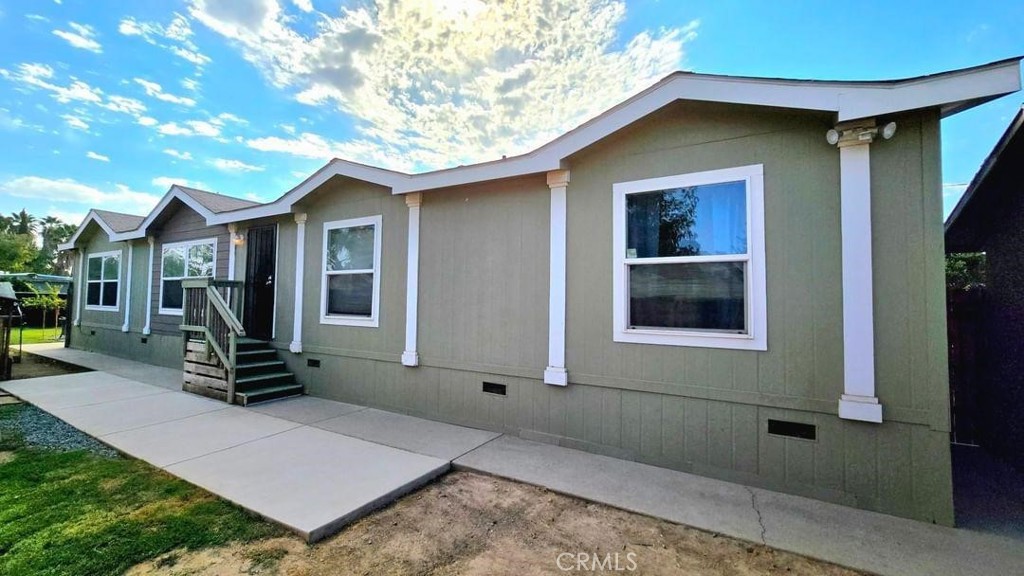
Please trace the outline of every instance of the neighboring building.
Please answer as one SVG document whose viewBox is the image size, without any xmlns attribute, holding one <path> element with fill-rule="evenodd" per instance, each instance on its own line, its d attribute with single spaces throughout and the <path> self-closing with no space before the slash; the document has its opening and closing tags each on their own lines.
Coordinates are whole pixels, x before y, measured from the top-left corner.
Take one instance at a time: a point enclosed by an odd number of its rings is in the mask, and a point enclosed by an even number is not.
<svg viewBox="0 0 1024 576">
<path fill-rule="evenodd" d="M 975 331 L 982 339 L 977 344 L 975 365 L 964 369 L 975 376 L 974 382 L 966 382 L 976 409 L 972 421 L 980 445 L 1024 470 L 1024 339 L 1024 128 L 1024 108 L 1016 115 L 946 221 L 945 234 L 947 254 L 985 252 L 987 279 L 981 302 L 982 313 L 976 319 Z"/>
<path fill-rule="evenodd" d="M 237 372 L 225 385 L 244 403 L 272 395 L 254 381 L 297 382 L 310 394 L 393 410 L 942 524 L 953 523 L 943 278 L 939 119 L 1021 88 L 1019 62 L 1015 59 L 932 76 L 885 82 L 791 81 L 678 73 L 533 152 L 504 160 L 410 175 L 335 159 L 274 202 L 260 205 L 174 186 L 152 212 L 131 229 L 94 210 L 64 248 L 77 250 L 78 303 L 72 346 L 173 366 L 183 364 L 181 324 L 225 358 L 239 345 Z M 208 275 L 245 281 L 243 314 L 226 312 L 243 294 L 223 299 L 193 279 Z M 236 322 L 252 337 L 268 340 L 282 360 L 266 359 L 270 377 L 240 358 L 268 352 L 240 338 Z M 202 345 L 185 350 L 190 386 L 203 386 Z M 282 383 L 274 395 L 296 391 Z"/>
</svg>

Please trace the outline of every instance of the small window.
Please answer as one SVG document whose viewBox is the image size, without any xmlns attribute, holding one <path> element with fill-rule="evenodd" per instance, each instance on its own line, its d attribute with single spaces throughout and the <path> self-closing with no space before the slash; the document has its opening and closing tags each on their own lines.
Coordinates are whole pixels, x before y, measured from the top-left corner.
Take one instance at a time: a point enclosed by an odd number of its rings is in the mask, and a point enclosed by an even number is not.
<svg viewBox="0 0 1024 576">
<path fill-rule="evenodd" d="M 86 309 L 109 311 L 118 311 L 119 305 L 120 251 L 89 254 L 87 262 L 86 301 Z"/>
<path fill-rule="evenodd" d="M 323 269 L 321 303 L 321 322 L 327 324 L 378 327 L 380 268 L 381 216 L 364 218 L 330 222 L 324 224 Z"/>
<path fill-rule="evenodd" d="M 187 278 L 213 277 L 215 273 L 216 259 L 216 239 L 204 239 L 202 240 L 165 244 L 162 249 L 161 260 L 161 277 L 159 314 L 182 315 L 184 294 L 181 281 Z"/>
<path fill-rule="evenodd" d="M 763 229 L 763 187 L 762 166 L 752 166 L 614 184 L 614 340 L 620 342 L 762 350 L 767 349 Z"/>
</svg>

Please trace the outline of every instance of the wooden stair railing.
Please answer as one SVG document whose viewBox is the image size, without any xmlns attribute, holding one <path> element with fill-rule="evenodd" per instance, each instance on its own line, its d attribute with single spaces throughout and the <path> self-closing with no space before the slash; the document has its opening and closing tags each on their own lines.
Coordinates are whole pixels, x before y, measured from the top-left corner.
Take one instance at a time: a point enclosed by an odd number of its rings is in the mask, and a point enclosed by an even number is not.
<svg viewBox="0 0 1024 576">
<path fill-rule="evenodd" d="M 187 357 L 189 341 L 200 340 L 206 342 L 206 353 L 208 358 L 214 353 L 225 368 L 227 402 L 231 404 L 235 403 L 235 387 L 237 360 L 237 340 L 245 336 L 245 331 L 238 318 L 241 310 L 241 289 L 244 283 L 239 281 L 217 280 L 205 277 L 181 280 L 184 292 L 183 309 L 183 319 L 180 328 L 183 333 L 183 357 Z"/>
</svg>

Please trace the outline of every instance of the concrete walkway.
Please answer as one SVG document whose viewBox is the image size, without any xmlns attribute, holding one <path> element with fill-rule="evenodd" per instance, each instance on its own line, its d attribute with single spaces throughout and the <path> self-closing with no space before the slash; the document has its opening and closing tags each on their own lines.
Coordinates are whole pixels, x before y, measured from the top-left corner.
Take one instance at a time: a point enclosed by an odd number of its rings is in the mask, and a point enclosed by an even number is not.
<svg viewBox="0 0 1024 576">
<path fill-rule="evenodd" d="M 497 437 L 498 434 L 372 410 L 358 406 L 307 397 L 280 401 L 245 409 L 168 388 L 167 374 L 154 367 L 86 352 L 42 349 L 34 353 L 106 371 L 100 371 L 6 382 L 0 388 L 48 412 L 101 441 L 296 531 L 309 541 L 317 541 L 367 513 L 419 487 L 448 471 L 451 460 Z M 164 378 L 160 387 L 114 374 L 143 374 L 152 382 Z M 174 376 L 180 388 L 181 371 Z"/>
<path fill-rule="evenodd" d="M 1024 545 L 1012 539 L 964 530 L 947 528 L 535 442 L 312 397 L 284 400 L 244 409 L 107 375 L 87 385 L 77 375 L 8 383 L 4 387 L 88 432 L 92 427 L 104 441 L 316 539 L 328 534 L 373 507 L 417 487 L 452 466 L 542 486 L 557 492 L 790 551 L 864 571 L 887 575 L 1024 575 Z M 58 349 L 29 350 L 25 350 L 89 367 L 129 374 L 153 367 L 81 351 Z M 161 421 L 147 424 L 146 416 L 130 414 L 152 403 L 162 407 L 147 417 Z M 373 484 L 379 479 L 393 480 L 384 486 Z M 53 380 L 62 379 L 55 395 Z M 181 372 L 170 370 L 177 383 Z"/>
</svg>

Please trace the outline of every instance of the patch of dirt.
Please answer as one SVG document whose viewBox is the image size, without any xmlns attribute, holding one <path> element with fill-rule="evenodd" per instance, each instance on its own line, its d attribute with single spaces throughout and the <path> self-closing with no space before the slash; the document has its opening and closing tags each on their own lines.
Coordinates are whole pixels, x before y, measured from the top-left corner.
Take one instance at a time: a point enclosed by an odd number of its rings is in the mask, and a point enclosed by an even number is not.
<svg viewBox="0 0 1024 576">
<path fill-rule="evenodd" d="M 50 376 L 64 375 L 91 371 L 90 369 L 47 358 L 30 353 L 24 352 L 21 357 L 21 361 L 17 363 L 12 364 L 12 380 Z"/>
<path fill-rule="evenodd" d="M 14 451 L 0 451 L 0 465 L 6 464 L 8 462 L 14 459 L 16 455 Z"/>
<path fill-rule="evenodd" d="M 456 472 L 384 509 L 362 519 L 331 538 L 309 547 L 295 537 L 278 538 L 194 552 L 175 551 L 131 569 L 129 575 L 174 575 L 261 574 L 291 576 L 323 576 L 340 574 L 385 575 L 481 575 L 508 574 L 525 575 L 587 573 L 688 574 L 741 576 L 771 574 L 851 576 L 859 573 L 801 556 L 557 494 L 536 487 L 472 473 Z"/>
</svg>

